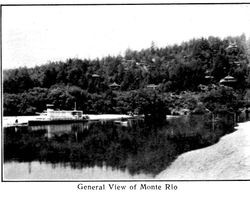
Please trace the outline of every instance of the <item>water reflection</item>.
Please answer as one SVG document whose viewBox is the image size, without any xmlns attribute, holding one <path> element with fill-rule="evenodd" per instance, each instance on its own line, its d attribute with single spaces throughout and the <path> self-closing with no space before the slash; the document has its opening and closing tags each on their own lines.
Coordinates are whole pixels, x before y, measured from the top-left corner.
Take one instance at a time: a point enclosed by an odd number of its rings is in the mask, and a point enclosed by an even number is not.
<svg viewBox="0 0 250 200">
<path fill-rule="evenodd" d="M 68 134 L 71 133 L 75 134 L 76 140 L 77 138 L 79 133 L 83 132 L 84 129 L 88 130 L 89 126 L 89 123 L 83 123 L 85 124 L 78 123 L 72 124 L 64 124 L 56 125 L 58 124 L 48 125 L 44 125 L 30 126 L 28 127 L 29 131 L 38 131 L 43 130 L 45 133 L 45 137 L 47 137 L 49 139 L 56 136 L 60 136 L 64 134 Z"/>
<path fill-rule="evenodd" d="M 8 162 L 4 164 L 4 179 L 13 180 L 63 180 L 61 179 L 70 180 L 88 180 L 95 179 L 104 180 L 111 179 L 116 180 L 123 179 L 121 180 L 130 179 L 152 179 L 153 177 L 149 175 L 142 174 L 134 175 L 129 174 L 128 170 L 123 171 L 106 166 L 98 167 L 100 166 L 86 167 L 79 169 L 72 169 L 69 164 L 65 163 L 60 163 L 54 164 L 35 161 L 30 162 Z"/>
<path fill-rule="evenodd" d="M 144 174 L 155 176 L 170 165 L 181 153 L 211 145 L 217 142 L 221 136 L 234 131 L 234 118 L 232 115 L 222 116 L 201 115 L 203 116 L 187 116 L 169 119 L 164 123 L 159 124 L 147 123 L 142 120 L 129 120 L 125 126 L 121 123 L 113 121 L 69 124 L 61 125 L 48 125 L 38 126 L 20 127 L 15 131 L 15 127 L 9 127 L 4 129 L 4 162 L 8 163 L 12 162 L 16 163 L 37 161 L 57 165 L 61 163 L 60 167 L 75 169 L 80 169 L 106 166 L 113 170 L 118 170 L 123 171 L 131 175 Z M 72 177 L 74 172 L 72 169 Z"/>
</svg>

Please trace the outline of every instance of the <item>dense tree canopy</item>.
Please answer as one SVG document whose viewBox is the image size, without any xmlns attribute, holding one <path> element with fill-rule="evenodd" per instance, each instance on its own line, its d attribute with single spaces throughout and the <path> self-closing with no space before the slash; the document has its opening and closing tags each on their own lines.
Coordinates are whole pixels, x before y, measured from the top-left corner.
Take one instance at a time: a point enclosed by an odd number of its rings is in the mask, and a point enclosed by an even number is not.
<svg viewBox="0 0 250 200">
<path fill-rule="evenodd" d="M 21 67 L 21 68 L 3 71 L 4 109 L 4 115 L 34 114 L 36 112 L 41 112 L 45 107 L 46 103 L 52 103 L 61 109 L 72 109 L 75 101 L 79 107 L 77 108 L 89 113 L 101 113 L 105 112 L 120 113 L 127 112 L 132 109 L 131 104 L 132 99 L 136 99 L 143 104 L 136 105 L 138 110 L 142 109 L 140 106 L 144 105 L 146 108 L 145 99 L 141 93 L 136 91 L 147 90 L 147 85 L 152 84 L 157 85 L 157 93 L 178 93 L 185 91 L 199 92 L 199 86 L 202 84 L 207 84 L 206 76 L 213 76 L 214 78 L 210 83 L 218 84 L 219 80 L 228 75 L 234 76 L 237 81 L 237 85 L 239 89 L 250 87 L 250 78 L 248 64 L 250 44 L 243 35 L 238 37 L 230 37 L 223 39 L 213 37 L 190 40 L 179 45 L 168 46 L 164 48 L 159 48 L 152 44 L 150 48 L 135 51 L 128 49 L 123 56 L 110 56 L 100 59 L 87 60 L 75 59 L 69 59 L 64 62 L 52 62 L 32 68 Z M 111 91 L 110 84 L 116 83 L 120 86 L 118 91 Z M 227 48 L 232 42 L 236 42 L 237 48 L 233 50 Z M 150 102 L 154 100 L 152 92 Z"/>
</svg>

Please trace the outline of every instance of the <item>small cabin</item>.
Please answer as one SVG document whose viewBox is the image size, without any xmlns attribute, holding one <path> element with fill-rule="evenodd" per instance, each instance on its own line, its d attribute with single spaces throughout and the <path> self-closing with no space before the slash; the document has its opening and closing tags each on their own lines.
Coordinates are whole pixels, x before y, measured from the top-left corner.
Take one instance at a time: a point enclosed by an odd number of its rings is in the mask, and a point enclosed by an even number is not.
<svg viewBox="0 0 250 200">
<path fill-rule="evenodd" d="M 235 78 L 229 75 L 220 80 L 219 84 L 220 82 L 220 86 L 221 85 L 232 87 L 235 86 L 236 82 L 237 82 Z"/>
<path fill-rule="evenodd" d="M 147 88 L 155 90 L 155 89 L 159 87 L 159 85 L 151 84 L 150 84 L 146 86 Z"/>
<path fill-rule="evenodd" d="M 100 78 L 100 75 L 96 74 L 93 74 L 92 77 L 93 78 L 97 79 Z"/>
<path fill-rule="evenodd" d="M 228 47 L 225 49 L 228 50 L 237 49 L 238 47 L 236 43 L 237 42 L 232 42 L 234 43 L 230 43 Z"/>
<path fill-rule="evenodd" d="M 239 49 L 235 41 L 234 43 L 230 43 L 228 47 L 226 49 L 227 53 L 232 54 L 236 54 L 237 53 Z"/>
<path fill-rule="evenodd" d="M 115 82 L 111 84 L 110 83 L 109 87 L 114 90 L 116 90 L 120 88 L 120 85 Z"/>
</svg>

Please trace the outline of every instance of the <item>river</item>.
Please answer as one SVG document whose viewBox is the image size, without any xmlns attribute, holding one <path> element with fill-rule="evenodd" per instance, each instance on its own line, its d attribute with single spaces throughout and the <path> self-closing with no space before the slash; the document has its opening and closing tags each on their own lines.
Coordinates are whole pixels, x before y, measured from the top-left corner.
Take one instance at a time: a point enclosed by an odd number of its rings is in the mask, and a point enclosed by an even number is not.
<svg viewBox="0 0 250 200">
<path fill-rule="evenodd" d="M 149 123 L 142 120 L 134 120 L 130 119 L 125 122 L 108 121 L 92 122 L 57 125 L 29 126 L 17 127 L 4 127 L 4 180 L 92 180 L 96 179 L 101 180 L 109 180 L 154 179 L 159 179 L 159 174 L 161 174 L 173 164 L 183 153 L 210 146 L 218 142 L 222 136 L 231 133 L 235 130 L 235 124 L 233 116 L 217 116 L 216 118 L 209 115 L 202 115 L 198 116 L 183 116 L 176 118 L 170 118 L 162 123 Z M 183 168 L 180 167 L 180 173 L 183 173 Z M 178 167 L 175 171 L 178 175 Z"/>
</svg>

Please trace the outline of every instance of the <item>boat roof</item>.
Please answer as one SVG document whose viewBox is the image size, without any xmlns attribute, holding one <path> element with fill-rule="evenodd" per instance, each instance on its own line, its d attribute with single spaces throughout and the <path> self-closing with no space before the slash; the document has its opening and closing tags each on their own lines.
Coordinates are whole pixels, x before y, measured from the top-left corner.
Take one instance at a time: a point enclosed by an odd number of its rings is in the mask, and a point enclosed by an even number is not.
<svg viewBox="0 0 250 200">
<path fill-rule="evenodd" d="M 84 112 L 81 110 L 52 110 L 50 111 L 61 112 Z"/>
<path fill-rule="evenodd" d="M 120 87 L 120 85 L 115 82 L 109 85 L 111 87 Z"/>
</svg>

